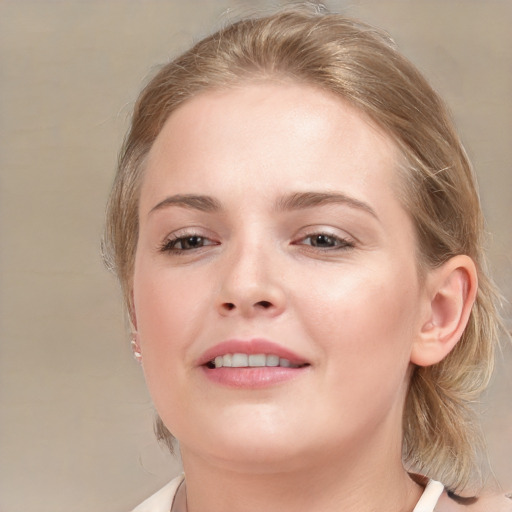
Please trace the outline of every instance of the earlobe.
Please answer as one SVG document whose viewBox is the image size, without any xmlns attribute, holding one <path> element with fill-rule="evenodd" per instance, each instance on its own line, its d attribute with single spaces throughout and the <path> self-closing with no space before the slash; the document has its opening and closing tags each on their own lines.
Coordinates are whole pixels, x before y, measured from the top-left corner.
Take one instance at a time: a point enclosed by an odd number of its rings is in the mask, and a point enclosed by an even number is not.
<svg viewBox="0 0 512 512">
<path fill-rule="evenodd" d="M 477 272 L 475 264 L 470 257 L 463 255 L 458 255 L 445 262 L 442 266 L 431 271 L 426 278 L 427 305 L 425 317 L 423 318 L 417 338 L 413 345 L 411 356 L 411 362 L 420 366 L 429 366 L 437 363 L 444 359 L 455 346 L 461 337 L 468 321 L 477 291 Z"/>
<path fill-rule="evenodd" d="M 133 354 L 134 357 L 137 362 L 142 363 L 142 356 L 138 335 L 136 332 L 132 334 L 131 346 Z"/>
</svg>

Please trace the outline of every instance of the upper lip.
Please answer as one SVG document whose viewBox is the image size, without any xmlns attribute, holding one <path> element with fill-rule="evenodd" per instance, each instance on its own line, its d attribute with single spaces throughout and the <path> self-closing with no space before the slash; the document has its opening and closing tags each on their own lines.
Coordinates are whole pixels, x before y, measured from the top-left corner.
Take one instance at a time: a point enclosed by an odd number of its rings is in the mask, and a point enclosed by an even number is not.
<svg viewBox="0 0 512 512">
<path fill-rule="evenodd" d="M 200 366 L 205 365 L 219 356 L 238 353 L 251 355 L 252 354 L 270 354 L 275 355 L 281 358 L 288 359 L 291 363 L 300 365 L 307 364 L 306 360 L 287 348 L 269 340 L 261 339 L 240 340 L 234 339 L 230 339 L 222 342 L 206 350 L 200 357 L 197 364 Z"/>
</svg>

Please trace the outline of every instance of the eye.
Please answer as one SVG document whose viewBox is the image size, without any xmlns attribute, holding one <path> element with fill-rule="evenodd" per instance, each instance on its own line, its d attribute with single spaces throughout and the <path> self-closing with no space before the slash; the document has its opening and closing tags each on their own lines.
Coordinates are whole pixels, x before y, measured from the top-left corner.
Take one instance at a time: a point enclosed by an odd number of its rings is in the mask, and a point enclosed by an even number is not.
<svg viewBox="0 0 512 512">
<path fill-rule="evenodd" d="M 179 252 L 190 251 L 207 246 L 218 245 L 218 243 L 206 237 L 194 234 L 182 236 L 173 236 L 172 238 L 165 241 L 161 248 L 161 252 Z"/>
<path fill-rule="evenodd" d="M 340 237 L 331 234 L 321 233 L 317 233 L 306 236 L 296 243 L 304 245 L 308 245 L 315 248 L 322 249 L 338 249 L 349 248 L 354 247 L 354 244 L 350 241 Z"/>
</svg>

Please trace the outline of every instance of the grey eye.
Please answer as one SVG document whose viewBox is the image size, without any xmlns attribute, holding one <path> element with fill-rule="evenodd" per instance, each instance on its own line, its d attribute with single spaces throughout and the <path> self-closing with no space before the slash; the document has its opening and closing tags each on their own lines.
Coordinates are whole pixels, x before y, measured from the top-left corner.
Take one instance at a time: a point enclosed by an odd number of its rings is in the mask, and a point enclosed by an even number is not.
<svg viewBox="0 0 512 512">
<path fill-rule="evenodd" d="M 341 240 L 336 237 L 323 234 L 318 234 L 309 236 L 304 240 L 309 240 L 309 245 L 320 248 L 327 248 L 334 247 L 341 244 Z"/>
<path fill-rule="evenodd" d="M 218 245 L 218 243 L 206 237 L 190 234 L 192 235 L 181 236 L 170 239 L 164 242 L 160 249 L 163 252 L 173 252 L 177 253 L 196 250 L 206 246 Z"/>
<path fill-rule="evenodd" d="M 175 241 L 174 248 L 178 249 L 187 250 L 198 248 L 207 245 L 205 237 L 197 236 L 189 236 L 180 238 Z"/>
</svg>

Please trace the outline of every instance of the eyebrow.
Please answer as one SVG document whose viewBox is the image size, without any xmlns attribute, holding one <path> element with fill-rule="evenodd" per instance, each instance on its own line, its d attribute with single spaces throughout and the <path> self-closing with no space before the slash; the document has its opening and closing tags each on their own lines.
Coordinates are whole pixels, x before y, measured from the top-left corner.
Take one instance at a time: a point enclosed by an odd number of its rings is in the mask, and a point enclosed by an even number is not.
<svg viewBox="0 0 512 512">
<path fill-rule="evenodd" d="M 209 196 L 189 194 L 178 194 L 176 195 L 170 196 L 161 201 L 151 209 L 149 213 L 171 206 L 175 206 L 197 210 L 211 213 L 221 210 L 221 205 L 219 201 L 214 198 Z"/>
<path fill-rule="evenodd" d="M 290 211 L 310 208 L 316 206 L 334 204 L 342 204 L 357 209 L 365 211 L 377 219 L 379 219 L 374 209 L 368 204 L 355 198 L 339 192 L 332 193 L 324 192 L 304 192 L 300 193 L 293 193 L 279 199 L 276 204 L 276 211 Z"/>
<path fill-rule="evenodd" d="M 357 209 L 365 211 L 377 219 L 379 219 L 374 209 L 369 205 L 362 201 L 342 193 L 337 192 L 333 193 L 325 192 L 297 192 L 282 197 L 277 200 L 274 208 L 276 212 L 299 210 L 310 208 L 317 206 L 333 204 L 342 204 Z M 211 213 L 217 212 L 222 210 L 222 205 L 218 200 L 210 196 L 190 194 L 177 194 L 166 198 L 153 207 L 149 213 L 171 206 L 176 206 Z"/>
</svg>

